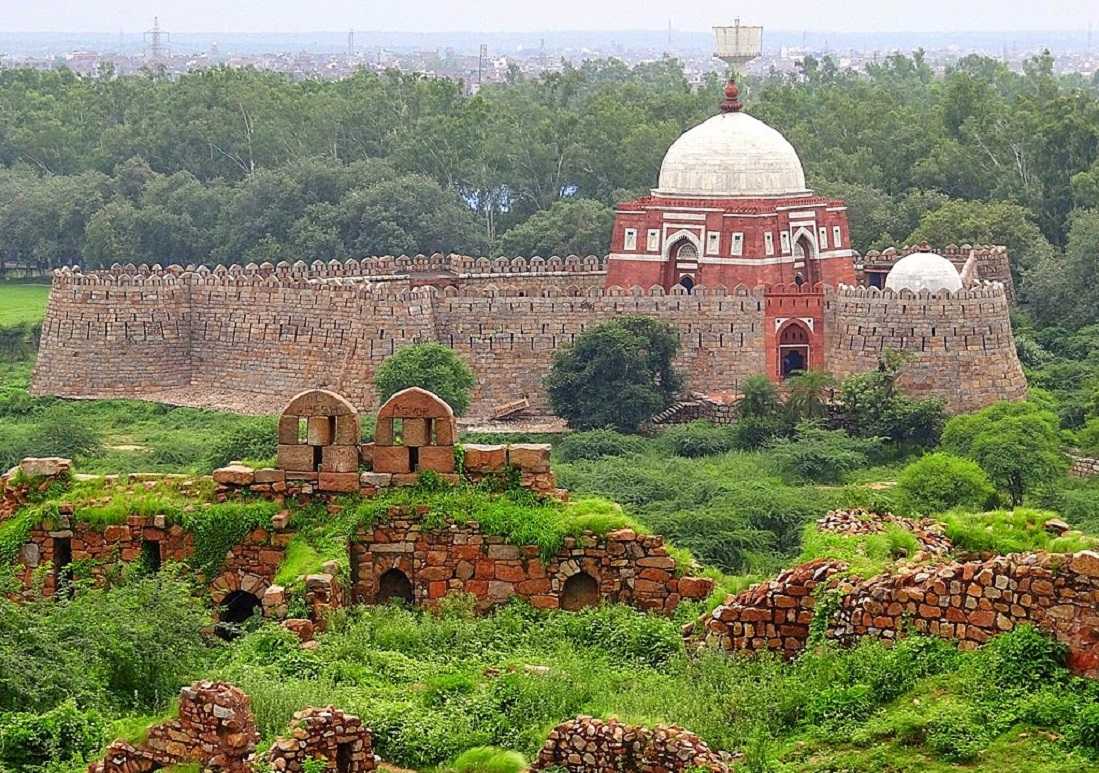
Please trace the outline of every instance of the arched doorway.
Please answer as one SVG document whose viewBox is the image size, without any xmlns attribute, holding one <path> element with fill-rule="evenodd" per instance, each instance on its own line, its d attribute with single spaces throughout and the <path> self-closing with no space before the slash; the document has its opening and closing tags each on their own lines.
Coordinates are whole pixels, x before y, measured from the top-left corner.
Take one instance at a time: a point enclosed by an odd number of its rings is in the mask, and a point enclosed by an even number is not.
<svg viewBox="0 0 1099 773">
<path fill-rule="evenodd" d="M 795 271 L 801 274 L 811 287 L 816 285 L 820 281 L 819 272 L 819 263 L 815 258 L 815 248 L 808 236 L 802 233 L 794 244 Z"/>
<path fill-rule="evenodd" d="M 600 597 L 598 581 L 591 575 L 586 572 L 581 571 L 567 578 L 563 587 L 560 602 L 560 608 L 570 611 L 574 611 L 597 605 Z"/>
<path fill-rule="evenodd" d="M 378 578 L 378 587 L 375 602 L 379 604 L 383 604 L 395 599 L 411 606 L 414 600 L 412 584 L 406 574 L 399 569 L 394 568 L 386 571 Z"/>
<path fill-rule="evenodd" d="M 780 370 L 780 377 L 784 380 L 790 376 L 808 369 L 810 360 L 810 332 L 801 321 L 793 321 L 784 326 L 779 335 L 778 350 Z"/>
<path fill-rule="evenodd" d="M 669 270 L 674 272 L 667 276 L 670 283 L 680 283 L 690 292 L 696 282 L 699 269 L 699 262 L 700 248 L 691 238 L 681 233 L 678 239 L 670 243 L 667 253 L 671 264 Z M 683 277 L 690 278 L 690 285 L 684 284 Z"/>
<path fill-rule="evenodd" d="M 252 593 L 241 590 L 235 590 L 226 595 L 219 608 L 218 622 L 215 628 L 217 635 L 226 640 L 234 638 L 240 633 L 240 627 L 254 616 L 262 614 L 262 605 L 260 599 Z"/>
<path fill-rule="evenodd" d="M 684 275 L 679 278 L 679 283 L 688 293 L 692 292 L 694 286 L 694 282 L 693 278 L 689 275 Z"/>
</svg>

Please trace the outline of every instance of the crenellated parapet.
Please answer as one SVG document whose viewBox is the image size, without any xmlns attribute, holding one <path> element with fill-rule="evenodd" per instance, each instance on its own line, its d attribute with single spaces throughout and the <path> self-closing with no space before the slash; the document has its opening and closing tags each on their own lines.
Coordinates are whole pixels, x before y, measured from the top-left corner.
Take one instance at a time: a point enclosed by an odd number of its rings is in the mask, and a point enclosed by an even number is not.
<svg viewBox="0 0 1099 773">
<path fill-rule="evenodd" d="M 1009 301 L 1014 301 L 1015 293 L 1008 249 L 1002 245 L 949 244 L 940 248 L 923 243 L 879 250 L 869 250 L 863 255 L 856 255 L 855 262 L 861 281 L 867 284 L 884 284 L 884 278 L 895 263 L 905 256 L 918 252 L 932 252 L 947 258 L 961 274 L 970 266 L 975 271 L 977 280 L 1002 283 Z M 877 275 L 876 283 L 873 275 Z"/>
</svg>

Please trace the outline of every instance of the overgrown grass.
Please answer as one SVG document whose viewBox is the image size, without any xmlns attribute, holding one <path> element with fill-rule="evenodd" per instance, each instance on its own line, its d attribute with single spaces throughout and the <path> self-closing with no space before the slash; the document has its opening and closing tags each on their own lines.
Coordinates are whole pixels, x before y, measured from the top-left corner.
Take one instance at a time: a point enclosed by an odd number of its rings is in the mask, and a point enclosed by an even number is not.
<svg viewBox="0 0 1099 773">
<path fill-rule="evenodd" d="M 1055 512 L 1023 508 L 1012 510 L 1000 510 L 981 513 L 961 512 L 950 512 L 939 517 L 945 525 L 945 532 L 958 549 L 975 552 L 1014 553 L 1040 550 L 1065 553 L 1094 548 L 1099 544 L 1099 539 L 1076 531 L 1067 532 L 1062 536 L 1057 536 L 1043 528 L 1046 521 L 1057 516 Z"/>
<path fill-rule="evenodd" d="M 813 523 L 804 528 L 802 539 L 802 549 L 797 563 L 807 562 L 820 558 L 838 559 L 847 563 L 849 573 L 864 579 L 880 574 L 894 562 L 913 556 L 921 548 L 917 539 L 910 531 L 896 525 L 889 525 L 883 532 L 858 535 L 850 535 L 821 531 Z"/>
<path fill-rule="evenodd" d="M 50 286 L 46 284 L 39 284 L 8 282 L 0 282 L 0 327 L 9 327 L 26 323 L 36 323 L 41 321 L 44 317 Z"/>
</svg>

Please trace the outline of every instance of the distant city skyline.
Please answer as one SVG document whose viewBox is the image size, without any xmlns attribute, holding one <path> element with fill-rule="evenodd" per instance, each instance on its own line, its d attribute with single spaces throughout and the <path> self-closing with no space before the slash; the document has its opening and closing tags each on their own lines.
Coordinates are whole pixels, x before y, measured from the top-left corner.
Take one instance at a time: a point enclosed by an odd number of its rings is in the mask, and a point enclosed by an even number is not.
<svg viewBox="0 0 1099 773">
<path fill-rule="evenodd" d="M 857 32 L 1035 32 L 1052 31 L 1085 32 L 1091 22 L 1099 23 L 1098 0 L 967 0 L 923 0 L 919 3 L 852 0 L 835 5 L 803 0 L 776 3 L 765 0 L 745 0 L 736 4 L 699 0 L 682 0 L 664 7 L 627 0 L 559 0 L 544 4 L 517 3 L 512 0 L 419 0 L 411 1 L 317 0 L 307 4 L 296 0 L 187 0 L 34 0 L 0 0 L 0 32 L 106 33 L 135 32 L 151 27 L 153 15 L 159 16 L 162 27 L 177 34 L 290 33 L 354 29 L 399 32 L 473 32 L 492 33 L 585 30 L 659 30 L 669 25 L 683 31 L 703 31 L 716 24 L 730 24 L 738 15 L 745 24 L 759 24 L 774 31 Z"/>
</svg>

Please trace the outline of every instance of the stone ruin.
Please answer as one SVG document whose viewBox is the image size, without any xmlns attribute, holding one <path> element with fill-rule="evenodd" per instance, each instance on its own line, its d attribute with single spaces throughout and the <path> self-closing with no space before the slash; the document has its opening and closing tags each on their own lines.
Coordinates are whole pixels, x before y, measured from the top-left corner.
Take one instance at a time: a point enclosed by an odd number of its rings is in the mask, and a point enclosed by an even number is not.
<svg viewBox="0 0 1099 773">
<path fill-rule="evenodd" d="M 178 764 L 197 763 L 203 767 L 228 773 L 248 773 L 253 769 L 250 761 L 259 738 L 248 695 L 228 683 L 203 681 L 181 689 L 178 718 L 151 727 L 145 740 L 135 745 L 119 740 L 109 745 L 103 760 L 89 765 L 88 773 L 145 773 Z"/>
<path fill-rule="evenodd" d="M 972 650 L 994 636 L 1023 624 L 1035 625 L 1069 647 L 1068 667 L 1082 676 L 1099 677 L 1099 553 L 1087 550 L 1071 555 L 1038 553 L 998 556 L 988 560 L 907 567 L 864 580 L 847 580 L 845 562 L 823 558 L 788 570 L 729 598 L 699 621 L 701 635 L 693 624 L 683 629 L 689 644 L 701 644 L 732 652 L 778 651 L 791 658 L 805 648 L 822 591 L 835 596 L 823 628 L 824 637 L 850 645 L 865 635 L 892 641 L 911 631 L 957 641 L 961 649 Z"/>
<path fill-rule="evenodd" d="M 817 529 L 826 532 L 855 536 L 884 532 L 891 526 L 897 526 L 913 534 L 920 545 L 920 551 L 910 560 L 917 561 L 944 557 L 954 549 L 952 541 L 946 536 L 942 525 L 930 518 L 915 519 L 886 513 L 882 514 L 870 512 L 862 509 L 830 511 L 816 522 Z"/>
<path fill-rule="evenodd" d="M 326 769 L 342 773 L 367 773 L 376 769 L 379 761 L 373 750 L 373 735 L 358 717 L 332 707 L 308 708 L 295 714 L 287 737 L 277 739 L 265 754 L 255 754 L 259 736 L 248 696 L 237 687 L 223 682 L 200 681 L 181 689 L 178 718 L 150 727 L 144 740 L 135 745 L 118 739 L 108 746 L 103 759 L 88 766 L 89 773 L 146 773 L 175 765 L 198 764 L 203 770 L 227 773 L 251 773 L 269 769 L 284 773 L 303 773 L 309 760 L 324 761 Z"/>
<path fill-rule="evenodd" d="M 341 773 L 367 773 L 376 769 L 380 760 L 373 752 L 373 737 L 360 718 L 346 713 L 332 706 L 321 708 L 308 708 L 294 714 L 289 737 L 277 739 L 264 757 L 275 771 L 289 773 L 301 773 L 306 770 L 306 760 L 324 761 L 326 768 Z"/>
<path fill-rule="evenodd" d="M 572 773 L 666 773 L 670 771 L 708 771 L 712 773 L 728 773 L 729 765 L 694 733 L 674 725 L 659 725 L 653 728 L 625 724 L 613 718 L 605 721 L 582 715 L 556 726 L 551 732 L 531 770 L 563 769 Z"/>
<path fill-rule="evenodd" d="M 430 472 L 451 483 L 458 483 L 463 475 L 474 482 L 515 469 L 520 485 L 542 495 L 563 497 L 550 468 L 550 444 L 464 445 L 463 467 L 459 472 L 456 460 L 458 430 L 453 411 L 445 401 L 428 391 L 414 386 L 394 394 L 378 411 L 374 442 L 362 443 L 358 409 L 345 398 L 328 390 L 310 390 L 297 394 L 283 410 L 279 420 L 276 468 L 255 469 L 235 462 L 212 473 L 222 499 L 243 492 L 267 496 L 305 496 L 356 493 L 369 497 L 388 487 L 416 485 L 422 472 Z"/>
<path fill-rule="evenodd" d="M 397 483 L 402 482 L 402 477 L 428 470 L 445 475 L 452 475 L 456 471 L 454 453 L 458 434 L 456 421 L 451 407 L 437 396 L 424 389 L 413 387 L 396 393 L 384 403 L 378 413 L 374 442 L 369 452 L 374 472 L 394 475 Z"/>
</svg>

